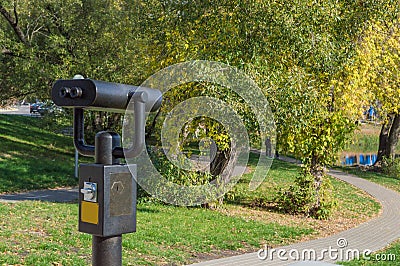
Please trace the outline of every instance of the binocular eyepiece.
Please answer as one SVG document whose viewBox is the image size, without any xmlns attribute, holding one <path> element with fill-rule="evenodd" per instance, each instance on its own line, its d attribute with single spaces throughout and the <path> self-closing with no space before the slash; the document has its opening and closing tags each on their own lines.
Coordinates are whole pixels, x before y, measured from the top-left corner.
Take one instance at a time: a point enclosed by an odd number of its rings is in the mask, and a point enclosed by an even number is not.
<svg viewBox="0 0 400 266">
<path fill-rule="evenodd" d="M 62 107 L 90 109 L 93 110 L 117 112 L 125 112 L 128 106 L 130 100 L 134 95 L 139 93 L 141 94 L 146 106 L 146 112 L 149 112 L 158 110 L 161 104 L 162 98 L 162 94 L 159 90 L 122 84 L 100 81 L 89 79 L 71 79 L 69 80 L 59 80 L 54 83 L 52 90 L 52 98 L 55 104 Z"/>
<path fill-rule="evenodd" d="M 62 98 L 69 97 L 73 99 L 78 98 L 82 96 L 82 89 L 79 87 L 74 87 L 70 88 L 66 87 L 62 87 L 59 92 L 59 96 Z"/>
</svg>

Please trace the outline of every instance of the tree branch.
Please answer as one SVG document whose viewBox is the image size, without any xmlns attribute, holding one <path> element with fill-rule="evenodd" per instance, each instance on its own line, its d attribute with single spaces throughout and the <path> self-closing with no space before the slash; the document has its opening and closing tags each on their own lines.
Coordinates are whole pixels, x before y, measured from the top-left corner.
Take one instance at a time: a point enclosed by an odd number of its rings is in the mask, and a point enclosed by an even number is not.
<svg viewBox="0 0 400 266">
<path fill-rule="evenodd" d="M 16 5 L 14 2 L 14 11 L 15 19 L 1 4 L 0 7 L 0 12 L 10 25 L 16 34 L 18 38 L 20 41 L 21 42 L 27 45 L 29 45 L 26 40 L 26 38 L 24 34 L 18 24 L 18 19 L 16 7 Z"/>
<path fill-rule="evenodd" d="M 1 50 L 0 53 L 1 54 L 5 56 L 15 57 L 19 58 L 26 59 L 26 57 L 16 53 L 6 48 L 5 48 Z"/>
<path fill-rule="evenodd" d="M 2 49 L 1 52 L 1 54 L 5 55 L 14 56 L 14 54 L 11 50 L 7 49 Z"/>
<path fill-rule="evenodd" d="M 16 7 L 17 6 L 15 0 L 14 3 L 13 9 L 15 20 L 15 24 L 18 25 L 19 20 Z"/>
</svg>

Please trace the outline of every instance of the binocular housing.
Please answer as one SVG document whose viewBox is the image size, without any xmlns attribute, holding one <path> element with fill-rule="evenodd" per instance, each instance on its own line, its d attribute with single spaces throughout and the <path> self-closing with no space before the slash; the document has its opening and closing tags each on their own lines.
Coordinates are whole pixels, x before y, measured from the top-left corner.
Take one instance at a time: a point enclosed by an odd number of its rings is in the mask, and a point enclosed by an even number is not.
<svg viewBox="0 0 400 266">
<path fill-rule="evenodd" d="M 146 112 L 152 112 L 158 110 L 162 101 L 162 94 L 159 90 L 148 88 L 122 84 L 88 79 L 72 79 L 68 80 L 59 80 L 55 82 L 52 88 L 52 98 L 55 104 L 62 107 L 73 108 L 79 108 L 102 111 L 107 111 L 120 113 L 125 112 L 132 97 L 137 93 L 143 92 L 142 96 Z"/>
</svg>

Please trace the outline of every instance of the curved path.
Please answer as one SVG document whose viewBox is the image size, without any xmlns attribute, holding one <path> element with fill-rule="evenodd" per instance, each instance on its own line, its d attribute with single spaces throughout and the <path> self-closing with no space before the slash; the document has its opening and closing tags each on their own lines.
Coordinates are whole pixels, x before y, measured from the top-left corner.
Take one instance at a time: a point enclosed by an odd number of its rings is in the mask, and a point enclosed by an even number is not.
<svg viewBox="0 0 400 266">
<path fill-rule="evenodd" d="M 400 238 L 400 194 L 370 181 L 339 171 L 332 170 L 327 174 L 351 184 L 363 190 L 379 201 L 382 206 L 382 211 L 381 215 L 356 227 L 328 237 L 276 248 L 274 252 L 260 253 L 259 256 L 266 258 L 265 260 L 260 259 L 257 252 L 193 264 L 196 265 L 239 265 L 243 266 L 248 265 L 285 265 L 292 264 L 299 261 L 291 258 L 301 258 L 315 261 L 315 258 L 323 257 L 322 261 L 331 262 L 345 261 L 354 258 L 358 253 L 361 259 L 364 253 L 369 251 L 374 252 L 386 247 L 390 243 Z M 299 265 L 326 265 L 323 263 L 315 264 L 310 262 L 304 264 L 299 262 Z M 281 260 L 278 256 L 278 250 L 283 250 L 281 254 Z"/>
</svg>

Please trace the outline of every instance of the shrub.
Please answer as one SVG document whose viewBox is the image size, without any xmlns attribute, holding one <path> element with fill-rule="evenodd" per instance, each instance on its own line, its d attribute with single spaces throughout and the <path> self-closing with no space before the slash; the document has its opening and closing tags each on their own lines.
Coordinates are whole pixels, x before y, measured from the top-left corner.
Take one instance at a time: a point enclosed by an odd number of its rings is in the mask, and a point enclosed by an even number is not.
<svg viewBox="0 0 400 266">
<path fill-rule="evenodd" d="M 210 181 L 214 179 L 212 175 L 208 172 L 203 172 L 192 169 L 187 166 L 182 168 L 191 170 L 185 170 L 171 163 L 164 153 L 159 148 L 154 147 L 152 148 L 148 148 L 148 152 L 153 165 L 161 176 L 162 175 L 163 179 L 159 180 L 158 174 L 154 173 L 154 170 L 149 170 L 147 178 L 143 178 L 141 184 L 144 187 L 151 187 L 153 196 L 151 196 L 143 191 L 139 194 L 142 198 L 141 201 L 148 200 L 148 198 L 154 197 L 162 201 L 174 204 L 175 205 L 197 205 L 204 202 L 213 202 L 219 199 L 214 195 L 220 195 L 218 189 L 223 189 L 215 181 L 215 189 L 208 189 L 208 186 L 201 186 L 211 183 Z M 190 190 L 182 189 L 182 187 L 190 187 Z"/>
<path fill-rule="evenodd" d="M 170 162 L 164 153 L 158 149 L 148 149 L 149 154 L 152 162 L 158 171 L 164 177 L 169 181 L 181 185 L 190 186 L 194 186 L 206 184 L 213 179 L 210 173 L 205 172 L 184 170 Z"/>
<path fill-rule="evenodd" d="M 400 157 L 396 158 L 389 158 L 385 157 L 382 161 L 382 169 L 384 173 L 392 177 L 396 178 L 400 178 Z"/>
<path fill-rule="evenodd" d="M 332 195 L 332 186 L 330 180 L 324 177 L 321 185 L 317 187 L 314 176 L 306 171 L 296 178 L 294 184 L 286 189 L 280 189 L 280 190 L 274 200 L 277 205 L 278 209 L 286 213 L 293 214 L 303 214 L 319 219 L 327 219 L 331 215 L 337 204 L 337 202 Z"/>
<path fill-rule="evenodd" d="M 309 207 L 313 201 L 312 192 L 312 188 L 313 178 L 309 176 L 299 175 L 296 179 L 294 184 L 287 189 L 283 188 L 280 189 L 274 201 L 278 204 L 278 209 L 286 213 L 294 214 L 303 213 L 309 213 Z"/>
</svg>

